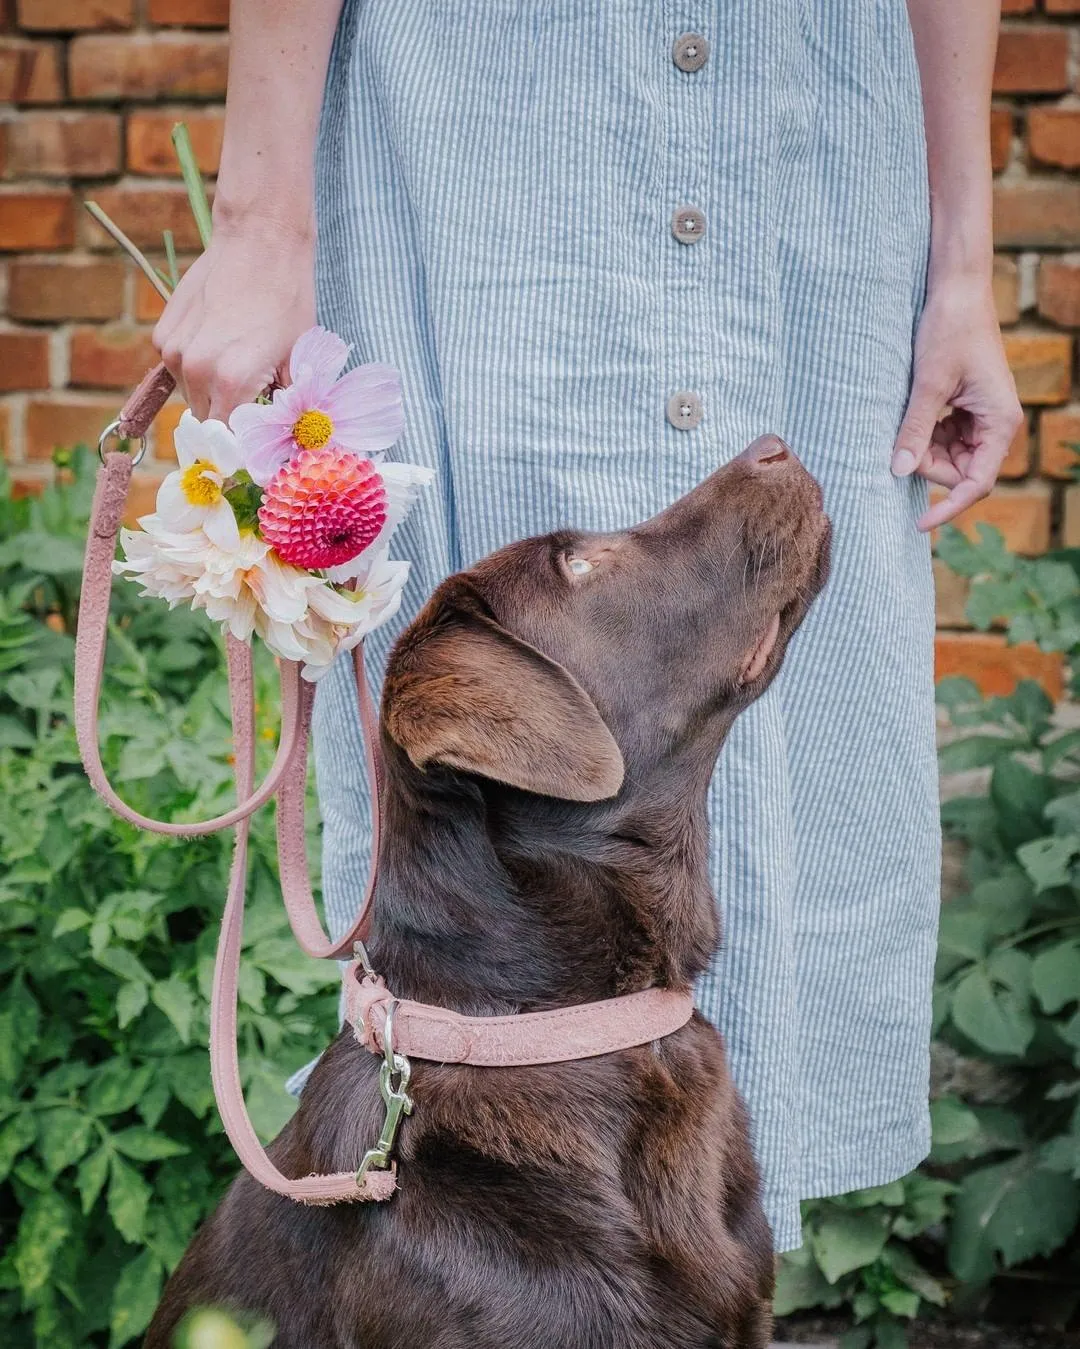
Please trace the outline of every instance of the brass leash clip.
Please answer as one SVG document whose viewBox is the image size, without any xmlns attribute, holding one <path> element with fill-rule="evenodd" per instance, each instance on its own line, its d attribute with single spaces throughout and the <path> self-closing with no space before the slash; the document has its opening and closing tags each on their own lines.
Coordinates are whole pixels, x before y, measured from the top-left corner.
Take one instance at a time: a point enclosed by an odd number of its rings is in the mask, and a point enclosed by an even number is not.
<svg viewBox="0 0 1080 1349">
<path fill-rule="evenodd" d="M 411 1075 L 411 1064 L 405 1055 L 394 1052 L 392 1032 L 393 1015 L 398 1003 L 396 999 L 389 1003 L 383 1030 L 384 1056 L 379 1073 L 379 1085 L 386 1111 L 383 1126 L 376 1145 L 365 1153 L 356 1174 L 357 1184 L 362 1186 L 366 1172 L 371 1169 L 385 1170 L 390 1167 L 392 1153 L 403 1116 L 413 1113 L 413 1101 L 406 1091 Z"/>
</svg>

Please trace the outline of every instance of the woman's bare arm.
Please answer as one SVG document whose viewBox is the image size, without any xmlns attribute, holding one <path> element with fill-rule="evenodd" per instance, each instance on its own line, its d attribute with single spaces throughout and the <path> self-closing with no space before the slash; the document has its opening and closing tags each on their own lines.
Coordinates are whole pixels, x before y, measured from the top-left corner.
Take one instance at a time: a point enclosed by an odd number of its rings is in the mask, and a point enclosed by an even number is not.
<svg viewBox="0 0 1080 1349">
<path fill-rule="evenodd" d="M 999 23 L 999 0 L 907 0 L 922 83 L 932 217 L 931 274 L 969 272 L 985 281 L 991 275 L 993 256 L 989 111 Z"/>
<path fill-rule="evenodd" d="M 993 301 L 992 176 L 989 141 L 989 108 L 999 20 L 999 0 L 907 0 L 922 84 L 931 210 L 931 236 L 927 299 L 915 344 L 913 385 L 908 408 L 894 447 L 893 470 L 899 477 L 914 472 L 950 489 L 947 497 L 924 514 L 919 526 L 927 530 L 949 519 L 992 489 L 1001 462 L 1023 418 L 1003 349 Z M 954 412 L 938 421 L 944 404 L 950 404 Z"/>
<path fill-rule="evenodd" d="M 213 236 L 209 248 L 186 272 L 153 332 L 153 340 L 197 417 L 225 417 L 240 402 L 250 399 L 282 371 L 294 338 L 314 321 L 314 148 L 332 39 L 343 0 L 233 0 L 230 18 L 230 54 L 223 151 L 213 207 Z"/>
</svg>

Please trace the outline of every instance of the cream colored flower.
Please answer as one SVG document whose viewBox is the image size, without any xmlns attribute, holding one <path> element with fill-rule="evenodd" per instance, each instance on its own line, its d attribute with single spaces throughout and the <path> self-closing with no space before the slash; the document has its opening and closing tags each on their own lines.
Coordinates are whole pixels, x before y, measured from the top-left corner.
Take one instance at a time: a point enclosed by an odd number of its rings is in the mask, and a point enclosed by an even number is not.
<svg viewBox="0 0 1080 1349">
<path fill-rule="evenodd" d="M 160 486 L 156 501 L 156 513 L 172 531 L 189 531 L 201 527 L 213 542 L 223 549 L 235 548 L 239 541 L 239 532 L 233 509 L 224 494 L 224 481 L 243 466 L 240 447 L 233 433 L 225 423 L 211 419 L 199 422 L 189 409 L 184 409 L 174 435 L 174 444 L 180 468 L 167 476 Z"/>
<path fill-rule="evenodd" d="M 370 561 L 364 586 L 354 591 L 342 590 L 322 577 L 282 562 L 268 545 L 249 531 L 240 532 L 235 550 L 221 549 L 200 529 L 181 532 L 168 529 L 158 514 L 141 517 L 141 530 L 121 530 L 124 559 L 113 563 L 114 571 L 142 584 L 141 594 L 165 598 L 171 606 L 187 601 L 242 641 L 257 633 L 278 657 L 304 662 L 302 675 L 311 682 L 320 678 L 339 651 L 347 651 L 397 611 L 409 568 L 407 563 L 392 562 L 382 556 Z"/>
</svg>

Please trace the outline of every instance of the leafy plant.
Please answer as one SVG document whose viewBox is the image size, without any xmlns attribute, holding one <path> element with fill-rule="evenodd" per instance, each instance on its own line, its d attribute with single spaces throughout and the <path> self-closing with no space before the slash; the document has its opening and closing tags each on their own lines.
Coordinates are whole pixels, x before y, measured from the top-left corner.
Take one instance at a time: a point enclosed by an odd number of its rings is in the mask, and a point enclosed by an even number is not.
<svg viewBox="0 0 1080 1349">
<path fill-rule="evenodd" d="M 784 1258 L 778 1274 L 775 1304 L 776 1315 L 784 1316 L 801 1309 L 850 1307 L 856 1325 L 842 1338 L 841 1349 L 865 1349 L 875 1342 L 883 1349 L 894 1349 L 907 1343 L 901 1320 L 915 1318 L 924 1302 L 943 1306 L 947 1290 L 924 1266 L 909 1245 L 943 1222 L 954 1186 L 946 1181 L 915 1173 L 894 1183 L 836 1198 L 810 1202 L 804 1206 L 804 1246 Z"/>
<path fill-rule="evenodd" d="M 122 1346 L 137 1337 L 149 1322 L 163 1279 L 237 1167 L 214 1110 L 205 1045 L 214 947 L 232 843 L 227 835 L 179 841 L 149 835 L 117 819 L 93 793 L 81 769 L 71 720 L 73 632 L 94 462 L 82 451 L 61 458 L 57 482 L 38 499 L 12 500 L 6 478 L 0 478 L 0 968 L 0 1232 L 0 1339 L 5 1345 Z M 100 732 L 106 767 L 134 807 L 175 821 L 216 813 L 232 800 L 228 710 L 220 642 L 200 616 L 139 599 L 134 585 L 116 585 Z M 263 1136 L 274 1134 L 292 1110 L 283 1078 L 326 1044 L 336 1025 L 335 967 L 302 957 L 288 930 L 277 888 L 272 823 L 260 815 L 252 829 L 252 863 L 240 1010 L 243 1076 L 253 1117 Z M 272 665 L 260 652 L 257 693 L 261 755 L 272 756 L 278 719 Z"/>
<path fill-rule="evenodd" d="M 1075 1288 L 1080 1244 L 1080 729 L 1056 724 L 1052 702 L 1038 684 L 1024 680 L 1010 697 L 983 699 L 971 681 L 950 678 L 938 685 L 938 699 L 959 735 L 939 751 L 942 772 L 985 770 L 986 790 L 946 800 L 941 811 L 945 834 L 965 844 L 965 890 L 941 909 L 933 1024 L 938 1043 L 962 1063 L 978 1065 L 995 1085 L 993 1102 L 957 1089 L 932 1104 L 934 1147 L 926 1166 L 898 1186 L 804 1205 L 805 1247 L 783 1260 L 776 1307 L 781 1314 L 808 1307 L 847 1308 L 857 1324 L 844 1343 L 854 1349 L 876 1343 L 886 1349 L 907 1342 L 901 1321 L 962 1291 L 985 1287 L 1011 1269 L 1024 1265 L 1030 1283 L 1063 1268 Z M 937 552 L 953 569 L 972 580 L 966 614 L 977 627 L 1005 626 L 1010 641 L 1029 641 L 1072 656 L 1074 692 L 1080 684 L 1080 550 L 1064 550 L 1035 560 L 1010 555 L 997 531 L 981 525 L 973 541 L 954 528 L 943 529 Z M 900 1195 L 931 1183 L 936 1211 L 917 1230 L 901 1219 Z M 904 1251 L 897 1270 L 890 1249 Z"/>
</svg>

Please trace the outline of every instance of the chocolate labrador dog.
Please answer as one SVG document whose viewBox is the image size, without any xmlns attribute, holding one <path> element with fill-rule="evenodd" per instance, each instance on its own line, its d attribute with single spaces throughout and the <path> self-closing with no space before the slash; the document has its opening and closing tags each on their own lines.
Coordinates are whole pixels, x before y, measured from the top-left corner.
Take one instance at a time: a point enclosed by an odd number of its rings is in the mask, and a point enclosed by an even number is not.
<svg viewBox="0 0 1080 1349">
<path fill-rule="evenodd" d="M 706 788 L 734 717 L 765 689 L 827 573 L 830 531 L 818 486 L 780 439 L 766 436 L 644 525 L 607 536 L 566 531 L 514 543 L 443 583 L 391 653 L 383 691 L 384 832 L 370 956 L 394 993 L 480 1016 L 553 1008 L 660 986 L 686 987 L 703 970 L 719 939 L 716 906 L 707 877 Z M 698 1013 L 679 1031 L 651 1045 L 561 1065 L 491 1069 L 414 1061 L 410 1092 L 416 1108 L 398 1136 L 399 1190 L 389 1202 L 302 1207 L 241 1173 L 170 1279 L 144 1344 L 162 1349 L 187 1308 L 211 1303 L 272 1320 L 279 1349 L 758 1349 L 769 1341 L 773 1259 L 742 1103 L 728 1073 L 721 1036 Z M 354 1169 L 382 1125 L 377 1060 L 345 1029 L 323 1055 L 270 1155 L 291 1176 Z"/>
</svg>

